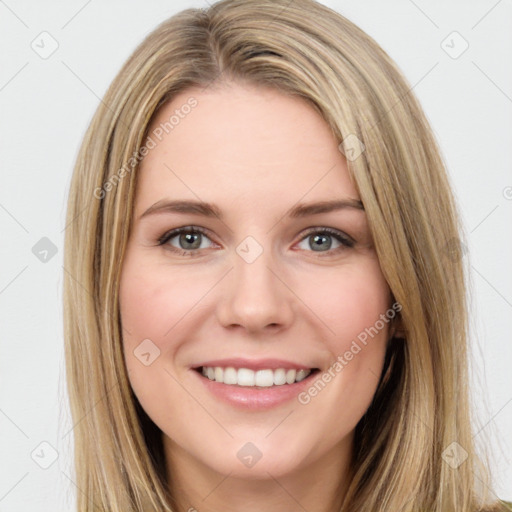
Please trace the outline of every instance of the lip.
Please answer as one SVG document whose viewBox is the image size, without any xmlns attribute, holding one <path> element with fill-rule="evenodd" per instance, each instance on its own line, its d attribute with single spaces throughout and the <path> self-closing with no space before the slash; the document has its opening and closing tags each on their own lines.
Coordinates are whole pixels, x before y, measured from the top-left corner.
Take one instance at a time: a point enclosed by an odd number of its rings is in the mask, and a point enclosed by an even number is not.
<svg viewBox="0 0 512 512">
<path fill-rule="evenodd" d="M 316 379 L 319 370 L 312 371 L 305 379 L 295 383 L 269 387 L 254 387 L 233 385 L 229 385 L 211 380 L 201 374 L 200 370 L 194 369 L 192 371 L 205 387 L 207 393 L 213 395 L 216 399 L 228 404 L 238 409 L 248 411 L 265 411 L 282 405 L 294 399 Z M 288 368 L 309 369 L 303 366 L 299 365 L 297 366 L 291 366 Z M 269 365 L 255 369 L 270 369 Z M 222 366 L 227 362 L 223 359 L 222 364 L 214 364 L 217 366 Z M 200 366 L 208 366 L 214 362 L 210 362 Z M 284 368 L 284 366 L 277 366 L 274 368 Z M 239 366 L 245 368 L 249 366 Z"/>
<path fill-rule="evenodd" d="M 229 358 L 231 359 L 214 360 L 206 361 L 193 366 L 192 369 L 197 369 L 203 367 L 221 367 L 225 368 L 229 367 L 233 367 L 237 369 L 241 368 L 245 368 L 253 370 L 271 369 L 274 370 L 281 368 L 286 369 L 295 369 L 299 370 L 302 369 L 306 370 L 314 368 L 316 366 L 310 366 L 285 360 L 275 359 L 263 359 L 253 360 L 241 358 Z"/>
</svg>

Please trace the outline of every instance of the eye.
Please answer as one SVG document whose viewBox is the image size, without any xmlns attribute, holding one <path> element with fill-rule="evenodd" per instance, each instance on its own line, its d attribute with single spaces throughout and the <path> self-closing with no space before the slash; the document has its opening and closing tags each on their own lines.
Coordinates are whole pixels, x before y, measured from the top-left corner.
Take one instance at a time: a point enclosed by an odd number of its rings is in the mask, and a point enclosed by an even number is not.
<svg viewBox="0 0 512 512">
<path fill-rule="evenodd" d="M 311 247 L 313 253 L 314 252 L 335 253 L 354 246 L 355 241 L 340 231 L 329 228 L 311 228 L 301 242 L 307 244 L 306 250 Z M 332 248 L 332 241 L 333 237 L 338 245 L 338 247 Z"/>
<path fill-rule="evenodd" d="M 203 249 L 207 248 L 202 243 L 205 238 L 209 240 L 204 229 L 193 226 L 188 226 L 186 227 L 178 228 L 166 233 L 159 238 L 158 245 L 165 245 L 170 250 L 185 256 L 195 256 L 196 249 Z M 176 239 L 177 246 L 175 243 L 169 243 L 174 239 Z"/>
<path fill-rule="evenodd" d="M 207 249 L 208 245 L 204 245 L 205 240 L 210 240 L 206 231 L 202 228 L 194 226 L 185 226 L 187 227 L 177 228 L 166 233 L 158 239 L 158 245 L 162 246 L 166 246 L 166 248 L 183 256 L 195 256 L 199 254 L 201 249 Z M 301 244 L 306 243 L 309 247 L 300 247 L 302 251 L 312 249 L 312 252 L 320 252 L 332 254 L 354 246 L 354 240 L 340 231 L 329 228 L 311 228 L 301 240 Z M 333 242 L 333 238 L 338 247 L 332 248 Z"/>
</svg>

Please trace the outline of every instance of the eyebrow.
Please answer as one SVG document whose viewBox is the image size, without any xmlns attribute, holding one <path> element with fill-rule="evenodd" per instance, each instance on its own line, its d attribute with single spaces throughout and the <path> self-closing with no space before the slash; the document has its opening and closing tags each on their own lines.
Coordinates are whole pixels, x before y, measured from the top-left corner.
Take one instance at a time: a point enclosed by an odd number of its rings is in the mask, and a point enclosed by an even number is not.
<svg viewBox="0 0 512 512">
<path fill-rule="evenodd" d="M 181 200 L 164 200 L 155 203 L 144 212 L 138 219 L 141 219 L 150 215 L 166 213 L 175 213 L 199 215 L 207 217 L 216 217 L 222 220 L 223 215 L 220 209 L 215 205 L 211 203 L 201 201 Z M 350 198 L 345 198 L 347 199 L 323 201 L 308 204 L 302 203 L 297 204 L 287 211 L 285 215 L 287 215 L 291 218 L 299 218 L 346 209 L 352 209 L 364 211 L 363 203 L 359 200 Z"/>
</svg>

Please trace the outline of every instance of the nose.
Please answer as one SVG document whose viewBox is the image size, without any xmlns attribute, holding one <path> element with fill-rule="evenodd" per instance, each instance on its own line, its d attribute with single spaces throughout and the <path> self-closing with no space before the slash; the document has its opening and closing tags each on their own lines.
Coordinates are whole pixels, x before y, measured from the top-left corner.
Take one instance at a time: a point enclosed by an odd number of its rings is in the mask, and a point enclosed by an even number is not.
<svg viewBox="0 0 512 512">
<path fill-rule="evenodd" d="M 254 261 L 249 263 L 237 254 L 234 254 L 234 268 L 226 277 L 222 291 L 222 297 L 218 304 L 217 313 L 218 320 L 223 327 L 232 329 L 236 327 L 242 328 L 251 333 L 266 332 L 279 332 L 289 326 L 293 320 L 293 305 L 294 295 L 272 257 L 269 251 L 265 251 Z"/>
</svg>

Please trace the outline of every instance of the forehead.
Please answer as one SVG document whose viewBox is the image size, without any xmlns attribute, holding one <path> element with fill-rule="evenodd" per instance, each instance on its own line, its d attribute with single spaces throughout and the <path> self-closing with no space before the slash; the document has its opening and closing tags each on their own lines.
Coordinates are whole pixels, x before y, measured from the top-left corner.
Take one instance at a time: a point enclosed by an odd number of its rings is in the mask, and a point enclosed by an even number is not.
<svg viewBox="0 0 512 512">
<path fill-rule="evenodd" d="M 349 177 L 344 156 L 338 149 L 338 143 L 329 126 L 317 111 L 304 100 L 269 88 L 231 83 L 216 89 L 191 88 L 182 92 L 160 109 L 149 130 L 148 146 L 152 146 L 141 165 L 137 196 L 140 208 L 163 197 L 184 197 L 208 200 L 220 200 L 241 197 L 267 207 L 275 203 L 285 206 L 297 201 L 307 194 L 307 200 L 347 197 L 358 198 L 357 192 Z"/>
</svg>

